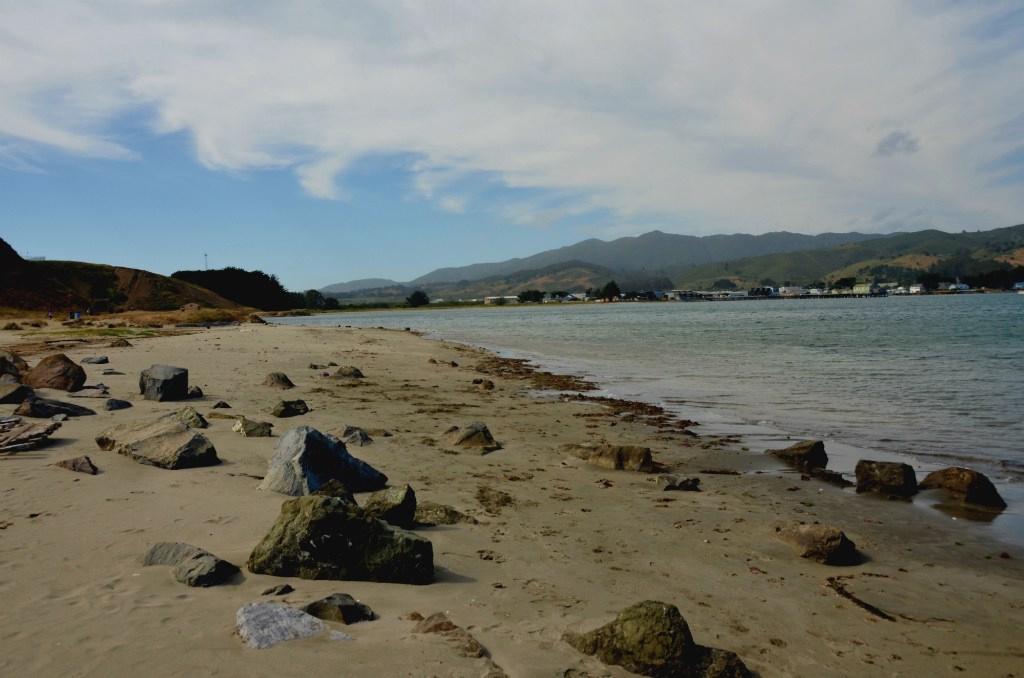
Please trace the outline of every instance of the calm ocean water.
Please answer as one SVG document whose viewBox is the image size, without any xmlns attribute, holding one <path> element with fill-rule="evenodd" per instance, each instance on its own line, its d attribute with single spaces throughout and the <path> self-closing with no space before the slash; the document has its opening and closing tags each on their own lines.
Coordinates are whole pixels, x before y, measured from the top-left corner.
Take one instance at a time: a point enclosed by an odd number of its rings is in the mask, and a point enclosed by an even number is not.
<svg viewBox="0 0 1024 678">
<path fill-rule="evenodd" d="M 950 464 L 971 465 L 990 474 L 1004 492 L 1024 499 L 1024 296 L 1010 294 L 865 299 L 526 306 L 443 310 L 370 312 L 279 319 L 298 324 L 410 327 L 428 332 L 430 336 L 483 346 L 508 355 L 528 357 L 550 368 L 586 374 L 612 394 L 656 402 L 703 424 L 704 431 L 742 432 L 767 444 L 789 435 L 825 438 L 836 470 L 850 473 L 857 457 L 905 458 L 922 471 Z"/>
</svg>

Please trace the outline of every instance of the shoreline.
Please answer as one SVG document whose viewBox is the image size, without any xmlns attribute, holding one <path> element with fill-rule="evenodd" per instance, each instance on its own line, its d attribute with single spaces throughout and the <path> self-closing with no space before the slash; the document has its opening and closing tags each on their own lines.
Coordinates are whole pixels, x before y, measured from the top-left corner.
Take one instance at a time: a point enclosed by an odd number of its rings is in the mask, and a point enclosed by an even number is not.
<svg viewBox="0 0 1024 678">
<path fill-rule="evenodd" d="M 2 458 L 4 511 L 0 553 L 6 575 L 0 585 L 9 609 L 0 624 L 3 672 L 42 675 L 178 674 L 193 670 L 231 675 L 325 672 L 344 660 L 349 675 L 483 675 L 482 659 L 461 656 L 440 637 L 413 633 L 408 613 L 443 611 L 472 634 L 508 676 L 553 676 L 570 670 L 618 678 L 629 674 L 581 654 L 560 640 L 564 631 L 594 629 L 626 606 L 648 598 L 678 605 L 698 641 L 731 650 L 762 675 L 932 675 L 961 669 L 975 675 L 1006 675 L 1024 656 L 1016 629 L 1024 618 L 1019 595 L 1024 579 L 1020 548 L 1009 551 L 959 524 L 927 515 L 904 503 L 849 496 L 840 489 L 784 471 L 773 458 L 746 453 L 729 437 L 693 436 L 642 403 L 638 413 L 536 389 L 530 371 L 513 362 L 503 374 L 483 373 L 494 360 L 487 351 L 397 330 L 317 328 L 271 324 L 222 328 L 144 338 L 125 348 L 82 347 L 65 350 L 75 360 L 102 352 L 122 375 L 102 376 L 114 396 L 131 400 L 134 408 L 69 420 L 52 447 Z M 300 424 L 335 433 L 348 424 L 392 433 L 349 451 L 387 473 L 394 486 L 412 485 L 420 501 L 442 501 L 474 516 L 479 522 L 417 530 L 434 544 L 436 581 L 426 586 L 304 580 L 243 573 L 231 586 L 192 590 L 174 581 L 165 568 L 139 566 L 138 557 L 154 541 L 189 541 L 239 565 L 270 526 L 286 497 L 255 489 L 280 434 Z M 191 404 L 205 414 L 217 399 L 229 400 L 232 412 L 275 423 L 275 437 L 245 439 L 217 418 L 205 430 L 224 463 L 210 468 L 166 472 L 96 449 L 91 438 L 113 423 L 148 420 L 183 405 L 139 400 L 137 371 L 157 361 L 184 366 L 206 395 Z M 340 627 L 355 640 L 306 639 L 259 651 L 246 648 L 232 634 L 234 611 L 269 587 L 286 581 L 297 590 L 283 599 L 294 606 L 336 591 L 348 592 L 373 608 L 379 620 Z M 671 472 L 700 478 L 700 492 L 663 492 L 651 474 L 597 468 L 566 452 L 566 445 L 602 442 L 650 446 L 658 462 Z M 831 567 L 803 559 L 774 535 L 777 526 L 795 521 L 832 523 L 842 528 L 868 558 L 857 566 Z M 503 448 L 486 455 L 451 449 L 442 436 L 448 426 L 478 420 L 487 423 Z M 307 365 L 329 361 L 360 366 L 367 378 L 357 385 L 335 383 Z M 89 453 L 102 473 L 85 477 L 49 466 L 56 460 Z M 281 397 L 307 399 L 311 413 L 283 421 L 266 413 Z M 475 498 L 482 486 L 509 493 L 513 503 L 492 512 Z M 287 372 L 297 387 L 282 393 L 260 385 L 268 371 Z M 872 616 L 839 589 L 888 613 L 894 622 Z M 493 380 L 494 390 L 482 390 L 471 381 L 479 376 Z M 100 379 L 100 369 L 86 364 L 90 384 Z M 558 386 L 569 374 L 541 378 Z"/>
</svg>

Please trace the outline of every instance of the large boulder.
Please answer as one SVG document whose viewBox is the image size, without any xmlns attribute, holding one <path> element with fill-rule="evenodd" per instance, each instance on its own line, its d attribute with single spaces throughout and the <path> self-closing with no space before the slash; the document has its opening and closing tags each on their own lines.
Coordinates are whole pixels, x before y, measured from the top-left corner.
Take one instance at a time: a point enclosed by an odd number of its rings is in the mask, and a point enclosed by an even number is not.
<svg viewBox="0 0 1024 678">
<path fill-rule="evenodd" d="M 279 418 L 285 418 L 297 416 L 305 414 L 309 412 L 309 408 L 304 400 L 280 400 L 271 411 L 272 415 Z"/>
<path fill-rule="evenodd" d="M 745 678 L 751 675 L 741 660 L 733 652 L 700 646 L 695 643 L 687 623 L 675 606 L 656 601 L 644 601 L 623 610 L 611 623 L 586 633 L 565 633 L 563 640 L 582 653 L 595 656 L 603 663 L 620 666 L 633 673 L 660 678 L 683 676 L 688 677 Z"/>
<path fill-rule="evenodd" d="M 613 470 L 625 470 L 649 473 L 654 471 L 654 464 L 650 448 L 636 445 L 619 445 L 603 444 L 601 445 L 569 445 L 565 448 L 578 457 L 596 466 Z"/>
<path fill-rule="evenodd" d="M 57 354 L 46 357 L 22 375 L 22 383 L 35 388 L 49 388 L 67 391 L 77 391 L 84 385 L 86 378 L 84 369 L 72 361 L 64 354 Z"/>
<path fill-rule="evenodd" d="M 143 557 L 143 566 L 166 565 L 174 567 L 173 574 L 176 580 L 189 586 L 198 587 L 207 587 L 226 583 L 232 579 L 240 572 L 239 568 L 231 563 L 221 559 L 206 550 L 188 544 L 175 542 L 161 542 L 151 546 Z"/>
<path fill-rule="evenodd" d="M 20 404 L 27 399 L 34 397 L 34 391 L 30 387 L 15 383 L 10 384 L 0 384 L 0 404 Z"/>
<path fill-rule="evenodd" d="M 777 529 L 778 538 L 798 548 L 800 557 L 810 559 L 823 564 L 834 565 L 857 565 L 862 559 L 856 549 L 856 545 L 837 527 L 819 524 L 797 524 Z"/>
<path fill-rule="evenodd" d="M 264 649 L 285 641 L 311 637 L 325 632 L 328 627 L 324 622 L 302 611 L 281 603 L 253 602 L 242 606 L 236 613 L 236 632 L 247 646 L 257 649 Z"/>
<path fill-rule="evenodd" d="M 294 383 L 289 378 L 284 372 L 272 372 L 265 377 L 262 385 L 282 390 L 290 389 L 295 387 Z"/>
<path fill-rule="evenodd" d="M 819 440 L 809 440 L 796 443 L 788 448 L 766 450 L 765 453 L 776 457 L 793 467 L 806 471 L 826 468 L 828 460 L 823 441 Z"/>
<path fill-rule="evenodd" d="M 56 400 L 41 398 L 33 396 L 24 400 L 14 412 L 14 414 L 34 418 L 48 418 L 58 415 L 64 415 L 68 417 L 73 417 L 95 415 L 95 411 L 81 406 Z"/>
<path fill-rule="evenodd" d="M 867 460 L 859 460 L 855 466 L 856 484 L 857 493 L 868 492 L 873 492 L 893 497 L 909 497 L 917 493 L 916 475 L 912 467 L 904 463 Z"/>
<path fill-rule="evenodd" d="M 302 496 L 285 501 L 275 524 L 252 552 L 248 560 L 248 569 L 254 573 L 310 579 L 355 580 L 418 584 L 431 583 L 434 574 L 432 545 L 430 541 L 411 532 L 395 528 L 367 515 L 360 509 L 340 498 L 319 496 Z"/>
<path fill-rule="evenodd" d="M 371 608 L 355 599 L 351 595 L 343 593 L 335 593 L 305 605 L 302 609 L 307 613 L 320 619 L 339 622 L 347 625 L 364 621 L 372 621 L 377 617 Z"/>
<path fill-rule="evenodd" d="M 269 464 L 267 475 L 259 485 L 260 489 L 269 490 L 295 496 L 312 494 L 331 479 L 338 480 L 352 492 L 374 491 L 386 487 L 387 477 L 365 462 L 351 455 L 340 440 L 306 425 L 289 430 L 279 441 Z"/>
<path fill-rule="evenodd" d="M 5 351 L 0 351 L 0 375 L 8 374 L 16 378 L 19 382 L 22 375 L 29 371 L 29 366 L 22 358 L 13 352 Z"/>
<path fill-rule="evenodd" d="M 373 493 L 364 504 L 363 509 L 367 514 L 395 526 L 411 530 L 416 524 L 416 511 L 417 505 L 415 493 L 409 484 L 402 487 L 393 487 Z"/>
<path fill-rule="evenodd" d="M 140 393 L 146 400 L 167 401 L 185 400 L 188 395 L 188 369 L 166 365 L 153 365 L 140 373 L 139 384 Z"/>
<path fill-rule="evenodd" d="M 1007 505 L 991 482 L 984 474 L 970 469 L 959 467 L 949 467 L 928 474 L 918 487 L 922 489 L 939 489 L 944 490 L 953 498 L 962 503 L 1003 510 Z"/>
<path fill-rule="evenodd" d="M 164 417 L 152 423 L 116 426 L 100 434 L 95 440 L 99 448 L 108 451 L 115 451 L 141 463 L 172 470 L 220 464 L 215 447 L 205 436 L 179 421 Z"/>
<path fill-rule="evenodd" d="M 459 447 L 468 448 L 476 448 L 485 453 L 501 449 L 501 445 L 496 441 L 486 425 L 480 422 L 475 422 L 463 427 L 453 426 L 445 432 L 449 444 Z"/>
</svg>

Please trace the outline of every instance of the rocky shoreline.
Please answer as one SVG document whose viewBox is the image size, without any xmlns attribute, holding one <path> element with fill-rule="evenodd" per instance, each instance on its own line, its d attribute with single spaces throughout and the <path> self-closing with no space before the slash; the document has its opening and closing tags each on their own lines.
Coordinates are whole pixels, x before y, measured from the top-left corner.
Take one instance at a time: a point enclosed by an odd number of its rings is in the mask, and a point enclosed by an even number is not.
<svg viewBox="0 0 1024 678">
<path fill-rule="evenodd" d="M 911 674 L 956 672 L 1010 676 L 1024 655 L 1011 620 L 1024 621 L 1021 556 L 940 517 L 927 516 L 892 498 L 912 491 L 904 468 L 874 464 L 858 470 L 858 498 L 834 485 L 823 446 L 810 443 L 773 454 L 752 455 L 735 436 L 698 436 L 689 422 L 653 405 L 592 395 L 594 384 L 473 348 L 429 340 L 402 331 L 244 325 L 139 339 L 103 348 L 105 362 L 95 362 L 96 345 L 71 348 L 39 370 L 39 353 L 13 370 L 46 400 L 60 402 L 92 387 L 96 404 L 117 400 L 130 406 L 65 417 L 38 448 L 0 456 L 6 475 L 0 551 L 12 574 L 3 585 L 11 612 L 0 625 L 6 645 L 0 669 L 44 675 L 128 671 L 159 662 L 168 675 L 202 667 L 228 674 L 317 671 L 343 661 L 348 675 L 734 675 Z M 920 484 L 972 504 L 996 502 L 982 477 L 949 470 Z M 40 658 L 27 644 L 61 637 L 61 650 Z"/>
</svg>

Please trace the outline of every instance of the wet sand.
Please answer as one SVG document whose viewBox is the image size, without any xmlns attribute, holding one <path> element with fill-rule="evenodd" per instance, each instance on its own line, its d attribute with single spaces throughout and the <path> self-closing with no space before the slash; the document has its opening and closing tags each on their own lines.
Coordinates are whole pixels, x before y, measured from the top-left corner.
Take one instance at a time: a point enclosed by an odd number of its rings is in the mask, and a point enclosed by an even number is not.
<svg viewBox="0 0 1024 678">
<path fill-rule="evenodd" d="M 415 634 L 407 614 L 443 611 L 477 638 L 509 676 L 559 676 L 571 668 L 597 676 L 630 675 L 582 655 L 560 640 L 563 631 L 592 629 L 634 602 L 652 598 L 679 606 L 698 642 L 732 650 L 763 676 L 880 675 L 1021 675 L 1024 664 L 1024 554 L 990 540 L 970 525 L 900 502 L 857 495 L 785 470 L 774 459 L 745 451 L 739 437 L 691 435 L 677 422 L 537 389 L 528 374 L 496 375 L 489 354 L 400 331 L 245 325 L 172 336 L 132 339 L 132 348 L 81 347 L 64 351 L 73 359 L 107 354 L 110 365 L 85 365 L 91 383 L 102 382 L 135 407 L 67 421 L 47 448 L 0 458 L 0 590 L 6 609 L 0 624 L 0 673 L 7 675 L 300 675 L 307 674 L 480 676 L 488 670 L 485 660 L 462 657 L 440 636 Z M 255 489 L 280 434 L 299 424 L 338 434 L 347 424 L 392 433 L 349 451 L 388 474 L 392 485 L 411 484 L 420 500 L 438 501 L 474 515 L 480 523 L 422 529 L 434 548 L 437 582 L 423 586 L 278 578 L 246 572 L 232 585 L 195 590 L 174 581 L 168 568 L 139 565 L 147 545 L 159 541 L 187 541 L 240 565 L 274 521 L 285 497 Z M 225 419 L 211 419 L 207 434 L 224 463 L 216 467 L 173 471 L 144 466 L 95 446 L 94 436 L 115 423 L 147 421 L 183 405 L 140 400 L 137 373 L 155 362 L 186 367 L 206 397 L 189 403 L 205 415 L 218 399 L 231 403 L 230 413 L 275 423 L 274 438 L 241 438 Z M 352 642 L 316 637 L 261 650 L 246 648 L 233 633 L 236 610 L 276 583 L 295 586 L 283 600 L 298 605 L 337 591 L 351 594 L 376 610 L 379 620 L 342 627 Z M 562 445 L 588 442 L 647 445 L 671 472 L 700 477 L 702 492 L 661 492 L 653 475 L 595 468 L 565 451 Z M 776 525 L 816 520 L 841 527 L 868 559 L 861 566 L 831 567 L 802 559 L 774 536 Z M 443 439 L 447 427 L 484 421 L 504 448 L 486 455 L 451 449 Z M 309 363 L 359 366 L 367 378 L 354 387 L 325 378 Z M 509 492 L 516 503 L 490 515 L 475 498 L 480 486 Z M 102 471 L 88 477 L 50 466 L 55 461 L 87 453 Z M 281 398 L 304 398 L 312 412 L 278 421 L 268 411 Z M 268 372 L 285 371 L 297 387 L 283 392 L 260 385 Z M 837 594 L 837 587 L 887 613 L 887 620 Z M 477 376 L 494 380 L 496 389 L 482 392 L 471 383 Z M 19 342 L 20 333 L 0 332 L 0 346 Z M 701 473 L 710 469 L 733 469 L 740 475 Z M 103 403 L 45 394 L 89 406 Z M 125 374 L 99 376 L 105 367 Z"/>
</svg>

